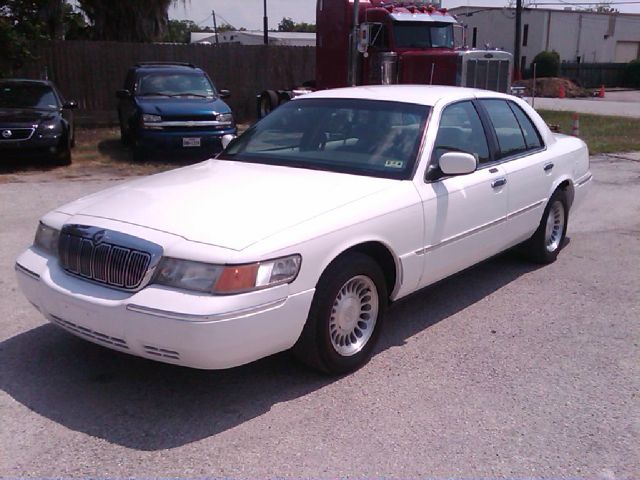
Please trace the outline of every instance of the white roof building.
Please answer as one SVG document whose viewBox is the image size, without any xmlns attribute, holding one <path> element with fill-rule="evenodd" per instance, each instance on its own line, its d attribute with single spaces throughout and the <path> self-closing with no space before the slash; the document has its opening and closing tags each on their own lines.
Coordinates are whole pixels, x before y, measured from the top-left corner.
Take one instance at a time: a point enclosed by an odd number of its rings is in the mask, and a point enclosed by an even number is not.
<svg viewBox="0 0 640 480">
<path fill-rule="evenodd" d="M 294 32 L 273 32 L 269 31 L 268 36 L 270 45 L 289 46 L 316 46 L 316 33 Z M 229 43 L 245 45 L 259 45 L 263 44 L 263 31 L 226 31 L 218 33 L 218 39 L 219 43 Z M 191 35 L 191 43 L 195 43 L 216 44 L 216 35 L 209 33 L 192 32 Z"/>
<path fill-rule="evenodd" d="M 521 68 L 528 67 L 536 54 L 544 50 L 555 50 L 560 56 L 561 61 L 589 63 L 628 62 L 640 57 L 640 14 L 600 13 L 577 10 L 564 10 L 537 8 L 525 8 L 522 15 L 521 56 L 519 60 Z M 486 44 L 514 53 L 515 21 L 515 10 L 511 8 L 476 6 L 466 6 L 449 9 L 450 14 L 455 15 L 459 22 L 466 26 L 467 43 L 470 47 L 483 48 Z"/>
</svg>

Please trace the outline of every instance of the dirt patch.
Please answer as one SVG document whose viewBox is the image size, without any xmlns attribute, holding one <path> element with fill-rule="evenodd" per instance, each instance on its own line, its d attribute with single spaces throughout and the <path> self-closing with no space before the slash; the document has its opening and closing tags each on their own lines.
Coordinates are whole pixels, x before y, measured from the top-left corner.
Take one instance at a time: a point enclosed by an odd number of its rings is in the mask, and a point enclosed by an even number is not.
<svg viewBox="0 0 640 480">
<path fill-rule="evenodd" d="M 552 77 L 553 78 L 538 78 L 535 82 L 535 93 L 537 97 L 544 97 L 559 98 L 562 90 L 564 87 L 564 94 L 566 98 L 574 98 L 589 97 L 593 95 L 592 91 L 578 86 L 569 79 Z M 515 81 L 512 86 L 520 86 L 525 87 L 524 96 L 532 96 L 533 92 L 533 79 Z"/>
<path fill-rule="evenodd" d="M 72 165 L 57 168 L 45 162 L 21 161 L 3 161 L 0 165 L 0 183 L 13 183 L 38 181 L 43 182 L 56 181 L 61 179 L 82 181 L 97 178 L 121 179 L 126 177 L 147 175 L 164 171 L 199 162 L 211 156 L 204 152 L 193 153 L 171 152 L 149 157 L 143 162 L 134 162 L 131 153 L 120 141 L 118 128 L 78 128 L 76 132 L 76 144 L 72 154 Z M 244 131 L 248 126 L 242 125 L 239 130 Z"/>
</svg>

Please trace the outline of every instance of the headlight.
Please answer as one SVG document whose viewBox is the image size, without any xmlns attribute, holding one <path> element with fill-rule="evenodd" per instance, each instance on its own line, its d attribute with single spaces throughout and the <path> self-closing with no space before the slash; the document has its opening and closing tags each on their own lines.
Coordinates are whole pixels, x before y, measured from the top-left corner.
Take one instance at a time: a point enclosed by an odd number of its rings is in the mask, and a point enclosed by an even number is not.
<svg viewBox="0 0 640 480">
<path fill-rule="evenodd" d="M 231 266 L 224 266 L 172 258 L 163 258 L 156 274 L 155 283 L 182 289 L 213 294 L 234 294 L 247 292 L 292 282 L 296 277 L 300 269 L 301 258 L 298 254 L 287 257 L 250 264 Z"/>
<path fill-rule="evenodd" d="M 60 122 L 53 120 L 55 121 L 46 121 L 41 123 L 38 128 L 38 132 L 41 137 L 55 137 L 59 135 L 62 131 L 62 126 Z"/>
<path fill-rule="evenodd" d="M 33 245 L 45 252 L 56 255 L 58 250 L 58 243 L 60 231 L 54 228 L 48 226 L 40 222 L 37 229 Z"/>
<path fill-rule="evenodd" d="M 142 117 L 142 121 L 145 123 L 155 123 L 160 122 L 162 121 L 162 117 L 158 115 L 148 114 L 143 114 Z"/>
<path fill-rule="evenodd" d="M 225 113 L 223 114 L 218 114 L 216 118 L 217 121 L 222 123 L 233 124 L 234 120 L 233 114 L 229 113 Z"/>
</svg>

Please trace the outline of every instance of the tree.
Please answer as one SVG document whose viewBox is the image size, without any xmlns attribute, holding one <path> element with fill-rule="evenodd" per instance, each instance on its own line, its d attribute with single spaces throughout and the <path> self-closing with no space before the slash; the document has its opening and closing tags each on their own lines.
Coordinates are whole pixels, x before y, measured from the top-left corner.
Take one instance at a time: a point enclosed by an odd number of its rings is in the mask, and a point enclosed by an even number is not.
<svg viewBox="0 0 640 480">
<path fill-rule="evenodd" d="M 168 16 L 168 8 L 173 4 L 183 0 L 78 0 L 79 5 L 93 26 L 93 39 L 100 40 L 146 42 L 161 40 L 166 32 L 169 23 Z"/>
<path fill-rule="evenodd" d="M 558 53 L 554 51 L 540 51 L 534 58 L 532 63 L 536 63 L 536 73 L 538 77 L 556 77 L 559 75 L 560 67 L 560 58 Z"/>
<path fill-rule="evenodd" d="M 11 74 L 29 59 L 34 57 L 34 52 L 39 43 L 50 38 L 48 28 L 43 11 L 47 6 L 48 0 L 27 1 L 17 0 L 0 0 L 0 50 L 2 54 L 0 58 L 0 74 Z"/>
<path fill-rule="evenodd" d="M 316 25 L 304 22 L 298 23 L 294 22 L 291 18 L 284 17 L 278 25 L 278 31 L 283 32 L 316 32 Z"/>
<path fill-rule="evenodd" d="M 167 29 L 162 39 L 163 42 L 182 43 L 190 43 L 190 32 L 210 32 L 213 36 L 213 30 L 209 27 L 201 27 L 191 20 L 169 20 Z"/>
</svg>

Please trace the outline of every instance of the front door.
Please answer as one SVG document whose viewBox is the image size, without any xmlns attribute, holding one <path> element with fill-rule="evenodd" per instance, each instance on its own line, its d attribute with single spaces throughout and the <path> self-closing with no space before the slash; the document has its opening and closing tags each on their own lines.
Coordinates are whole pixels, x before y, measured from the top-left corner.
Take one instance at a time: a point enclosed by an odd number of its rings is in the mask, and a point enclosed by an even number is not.
<svg viewBox="0 0 640 480">
<path fill-rule="evenodd" d="M 447 106 L 442 112 L 431 160 L 433 166 L 427 174 L 426 182 L 417 185 L 422 199 L 425 222 L 425 244 L 420 253 L 425 256 L 423 275 L 419 286 L 426 286 L 504 250 L 506 227 L 507 203 L 508 199 L 505 170 L 501 165 L 490 165 L 492 159 L 484 127 L 473 101 L 463 101 Z M 448 177 L 443 176 L 437 167 L 440 156 L 448 151 L 461 151 L 473 154 L 478 159 L 479 167 L 473 174 Z"/>
</svg>

